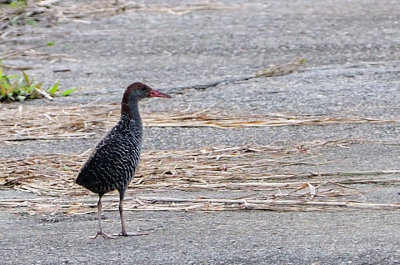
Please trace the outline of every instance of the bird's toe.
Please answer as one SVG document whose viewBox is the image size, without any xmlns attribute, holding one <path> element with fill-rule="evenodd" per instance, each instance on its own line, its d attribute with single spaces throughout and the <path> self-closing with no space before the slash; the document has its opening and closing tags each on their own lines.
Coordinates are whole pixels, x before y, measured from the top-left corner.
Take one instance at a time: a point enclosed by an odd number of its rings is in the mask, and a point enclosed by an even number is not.
<svg viewBox="0 0 400 265">
<path fill-rule="evenodd" d="M 95 236 L 91 236 L 90 238 L 92 239 L 96 239 L 99 235 L 103 237 L 105 239 L 115 239 L 116 237 L 108 235 L 101 231 L 98 231 Z"/>
<path fill-rule="evenodd" d="M 122 237 L 135 236 L 141 236 L 148 235 L 148 233 L 144 233 L 144 232 L 129 234 L 131 233 L 127 234 L 129 233 L 122 231 L 118 234 L 113 235 L 116 236 Z"/>
</svg>

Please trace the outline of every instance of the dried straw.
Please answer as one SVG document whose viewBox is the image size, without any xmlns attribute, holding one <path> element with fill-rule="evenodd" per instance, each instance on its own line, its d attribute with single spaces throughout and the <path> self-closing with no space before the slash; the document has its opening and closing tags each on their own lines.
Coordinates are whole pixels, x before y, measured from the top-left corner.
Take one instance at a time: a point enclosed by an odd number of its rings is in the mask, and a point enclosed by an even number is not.
<svg viewBox="0 0 400 265">
<path fill-rule="evenodd" d="M 128 195 L 137 190 L 163 191 L 170 190 L 198 191 L 205 190 L 241 190 L 254 192 L 249 198 L 224 201 L 212 200 L 205 202 L 201 200 L 176 202 L 177 198 L 170 198 L 170 203 L 162 202 L 159 198 L 151 201 L 138 198 L 141 203 L 132 198 L 130 210 L 237 210 L 241 209 L 274 210 L 317 210 L 339 208 L 392 208 L 396 206 L 370 204 L 366 202 L 350 202 L 355 198 L 363 198 L 358 185 L 365 184 L 384 184 L 400 182 L 399 178 L 392 176 L 400 171 L 358 172 L 318 172 L 319 165 L 313 162 L 320 151 L 333 146 L 342 146 L 354 143 L 355 141 L 337 140 L 335 141 L 318 141 L 305 143 L 295 146 L 253 146 L 206 148 L 198 150 L 164 151 L 152 151 L 144 153 L 140 169 L 129 188 Z M 0 186 L 4 189 L 14 189 L 37 194 L 38 198 L 31 200 L 0 200 L 0 207 L 18 212 L 43 213 L 50 214 L 54 212 L 68 214 L 94 211 L 93 204 L 96 197 L 73 183 L 79 169 L 88 156 L 87 152 L 83 155 L 72 155 L 58 154 L 44 155 L 21 159 L 11 159 L 0 162 Z"/>
<path fill-rule="evenodd" d="M 2 114 L 0 117 L 0 141 L 49 140 L 56 140 L 70 138 L 84 138 L 93 136 L 97 132 L 104 132 L 114 125 L 118 119 L 120 114 L 120 105 L 75 105 L 66 107 L 58 106 L 43 106 L 39 108 L 36 106 L 23 106 L 7 105 L 3 104 L 0 108 Z M 209 127 L 228 128 L 274 126 L 322 125 L 342 123 L 392 123 L 398 121 L 368 118 L 350 117 L 298 116 L 279 114 L 251 115 L 245 115 L 237 113 L 223 113 L 202 110 L 193 112 L 157 113 L 143 113 L 145 127 Z"/>
</svg>

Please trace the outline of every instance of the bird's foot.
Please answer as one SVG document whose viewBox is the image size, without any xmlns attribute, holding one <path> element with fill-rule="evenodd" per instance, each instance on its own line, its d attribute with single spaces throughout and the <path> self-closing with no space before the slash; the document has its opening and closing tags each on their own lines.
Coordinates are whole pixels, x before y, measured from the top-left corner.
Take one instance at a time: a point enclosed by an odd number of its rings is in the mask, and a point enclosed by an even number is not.
<svg viewBox="0 0 400 265">
<path fill-rule="evenodd" d="M 99 230 L 95 236 L 91 236 L 92 239 L 96 239 L 99 235 L 103 237 L 105 239 L 115 239 L 116 237 L 108 235 L 101 231 L 100 232 Z"/>
<path fill-rule="evenodd" d="M 113 235 L 116 236 L 122 237 L 135 236 L 141 236 L 148 235 L 148 233 L 140 233 L 128 234 L 127 232 L 123 231 L 122 231 L 118 234 Z"/>
</svg>

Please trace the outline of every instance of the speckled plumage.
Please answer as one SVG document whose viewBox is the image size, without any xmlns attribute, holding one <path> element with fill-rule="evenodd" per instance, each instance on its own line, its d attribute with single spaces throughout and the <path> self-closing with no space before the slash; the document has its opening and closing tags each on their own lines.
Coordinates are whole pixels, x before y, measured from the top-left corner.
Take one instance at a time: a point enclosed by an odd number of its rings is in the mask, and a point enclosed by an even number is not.
<svg viewBox="0 0 400 265">
<path fill-rule="evenodd" d="M 130 182 L 138 166 L 141 151 L 142 133 L 142 126 L 140 116 L 131 119 L 126 115 L 121 115 L 121 119 L 111 131 L 99 143 L 90 157 L 82 168 L 76 180 L 77 184 L 81 185 L 95 193 L 104 194 L 111 191 L 116 190 L 123 193 Z"/>
<path fill-rule="evenodd" d="M 87 161 L 83 166 L 80 171 L 75 182 L 78 184 L 99 195 L 98 205 L 98 220 L 99 230 L 94 238 L 100 235 L 106 238 L 112 238 L 103 232 L 101 226 L 101 211 L 102 207 L 101 200 L 102 196 L 106 193 L 117 189 L 121 197 L 119 207 L 122 230 L 119 235 L 124 236 L 128 236 L 125 229 L 123 214 L 123 201 L 125 192 L 137 169 L 140 157 L 142 138 L 142 124 L 137 103 L 142 99 L 150 97 L 171 97 L 153 89 L 142 83 L 133 83 L 125 90 L 121 104 L 121 117 L 119 121 L 110 131 L 98 144 Z"/>
</svg>

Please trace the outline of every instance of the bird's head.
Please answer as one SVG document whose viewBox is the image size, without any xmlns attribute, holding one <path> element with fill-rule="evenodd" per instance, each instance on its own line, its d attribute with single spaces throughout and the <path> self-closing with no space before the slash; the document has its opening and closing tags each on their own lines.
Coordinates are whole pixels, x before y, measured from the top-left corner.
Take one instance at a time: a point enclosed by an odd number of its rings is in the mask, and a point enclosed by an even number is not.
<svg viewBox="0 0 400 265">
<path fill-rule="evenodd" d="M 148 86 L 142 83 L 137 82 L 128 86 L 125 91 L 123 97 L 121 105 L 122 105 L 122 112 L 129 113 L 130 113 L 130 109 L 132 105 L 133 104 L 137 104 L 138 101 L 143 99 L 153 97 L 170 98 L 172 97 L 167 94 L 163 93 Z"/>
<path fill-rule="evenodd" d="M 137 82 L 130 85 L 129 85 L 125 91 L 123 98 L 123 102 L 128 103 L 131 101 L 137 101 L 145 98 L 154 97 L 171 98 L 171 96 L 156 90 L 142 83 Z"/>
</svg>

